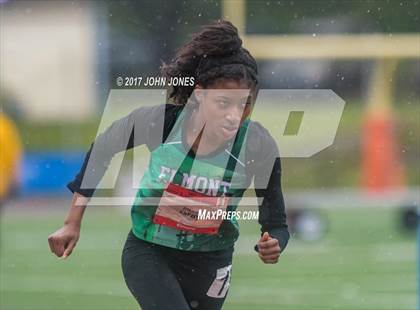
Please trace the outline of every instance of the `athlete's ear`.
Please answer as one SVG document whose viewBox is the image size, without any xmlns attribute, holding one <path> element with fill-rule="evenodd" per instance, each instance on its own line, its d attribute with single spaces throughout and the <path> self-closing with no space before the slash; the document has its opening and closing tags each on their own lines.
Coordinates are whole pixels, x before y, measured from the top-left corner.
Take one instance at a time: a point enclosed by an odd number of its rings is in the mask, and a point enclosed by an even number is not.
<svg viewBox="0 0 420 310">
<path fill-rule="evenodd" d="M 204 91 L 203 87 L 201 85 L 197 84 L 195 87 L 194 91 L 194 95 L 196 99 L 197 102 L 200 103 L 203 101 Z"/>
</svg>

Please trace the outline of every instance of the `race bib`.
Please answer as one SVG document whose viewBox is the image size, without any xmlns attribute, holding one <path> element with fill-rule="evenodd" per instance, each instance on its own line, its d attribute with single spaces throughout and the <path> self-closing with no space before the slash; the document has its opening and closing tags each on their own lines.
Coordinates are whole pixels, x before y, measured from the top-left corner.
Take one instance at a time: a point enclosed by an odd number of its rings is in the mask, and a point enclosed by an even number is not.
<svg viewBox="0 0 420 310">
<path fill-rule="evenodd" d="M 199 213 L 206 214 L 210 211 L 210 214 L 218 210 L 226 211 L 229 198 L 225 196 L 214 197 L 192 191 L 181 186 L 170 182 L 164 191 L 153 219 L 153 223 L 170 227 L 180 230 L 203 234 L 217 234 L 220 226 L 223 221 L 222 217 L 214 219 L 199 219 Z"/>
</svg>

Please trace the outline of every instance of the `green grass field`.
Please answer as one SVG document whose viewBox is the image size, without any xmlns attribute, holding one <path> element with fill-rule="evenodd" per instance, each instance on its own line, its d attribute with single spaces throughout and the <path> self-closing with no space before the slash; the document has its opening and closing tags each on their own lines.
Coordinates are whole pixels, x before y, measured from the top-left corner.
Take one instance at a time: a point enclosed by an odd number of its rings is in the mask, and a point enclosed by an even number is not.
<svg viewBox="0 0 420 310">
<path fill-rule="evenodd" d="M 292 238 L 287 249 L 277 265 L 265 265 L 261 263 L 252 248 L 258 237 L 258 223 L 254 221 L 241 223 L 241 236 L 236 246 L 232 282 L 224 310 L 299 309 L 416 309 L 416 256 L 415 237 L 401 233 L 397 230 L 396 209 L 361 209 L 328 210 L 330 226 L 326 238 L 316 243 L 306 243 Z M 57 205 L 57 211 L 50 209 L 39 211 L 30 207 L 17 211 L 3 210 L 1 220 L 1 288 L 0 309 L 137 309 L 136 304 L 125 286 L 120 267 L 120 254 L 130 223 L 128 209 L 122 210 L 95 207 L 87 211 L 83 225 L 81 238 L 75 251 L 68 260 L 59 260 L 50 253 L 46 237 L 57 228 L 63 220 L 65 209 Z"/>
</svg>

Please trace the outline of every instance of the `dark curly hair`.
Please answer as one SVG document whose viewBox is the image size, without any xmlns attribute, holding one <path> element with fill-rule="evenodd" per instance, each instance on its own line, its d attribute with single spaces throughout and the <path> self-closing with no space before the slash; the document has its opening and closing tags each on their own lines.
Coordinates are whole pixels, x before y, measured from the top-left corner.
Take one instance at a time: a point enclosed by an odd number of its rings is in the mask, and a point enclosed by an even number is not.
<svg viewBox="0 0 420 310">
<path fill-rule="evenodd" d="M 239 36 L 237 29 L 230 21 L 219 20 L 211 24 L 204 26 L 202 30 L 192 36 L 191 40 L 182 46 L 177 52 L 175 56 L 169 64 L 163 64 L 161 68 L 162 74 L 168 79 L 175 77 L 194 77 L 195 85 L 200 84 L 204 89 L 220 78 L 225 79 L 230 79 L 238 81 L 246 81 L 250 87 L 257 87 L 258 81 L 257 63 L 248 51 L 242 47 L 242 41 Z M 185 104 L 193 91 L 195 86 L 173 86 L 169 93 L 169 98 L 176 104 Z"/>
</svg>

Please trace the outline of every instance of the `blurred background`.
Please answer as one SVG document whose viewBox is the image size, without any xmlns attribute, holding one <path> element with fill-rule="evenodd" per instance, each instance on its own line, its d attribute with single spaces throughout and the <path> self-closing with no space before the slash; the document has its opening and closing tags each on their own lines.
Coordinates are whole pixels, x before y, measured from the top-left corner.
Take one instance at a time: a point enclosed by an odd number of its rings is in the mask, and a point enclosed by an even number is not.
<svg viewBox="0 0 420 310">
<path fill-rule="evenodd" d="M 257 221 L 241 222 L 241 236 L 236 246 L 233 278 L 225 309 L 416 309 L 416 232 L 420 177 L 419 159 L 420 155 L 420 44 L 419 1 L 69 1 L 26 1 L 0 0 L 0 168 L 1 233 L 0 256 L 0 309 L 135 309 L 136 304 L 125 286 L 120 269 L 120 254 L 130 223 L 129 208 L 93 207 L 87 211 L 79 244 L 68 261 L 57 260 L 48 250 L 47 236 L 61 226 L 72 196 L 65 186 L 79 170 L 86 151 L 96 136 L 110 90 L 116 88 L 115 79 L 119 76 L 159 76 L 159 65 L 173 58 L 175 50 L 203 25 L 224 17 L 238 26 L 246 48 L 257 58 L 262 89 L 331 89 L 346 102 L 334 144 L 309 158 L 282 158 L 282 182 L 292 237 L 277 266 L 262 265 L 252 249 L 260 234 Z M 128 168 L 121 173 L 117 190 L 125 191 Z M 277 101 L 267 103 L 266 118 L 274 117 Z M 289 119 L 293 126 L 299 129 L 299 120 Z"/>
</svg>

